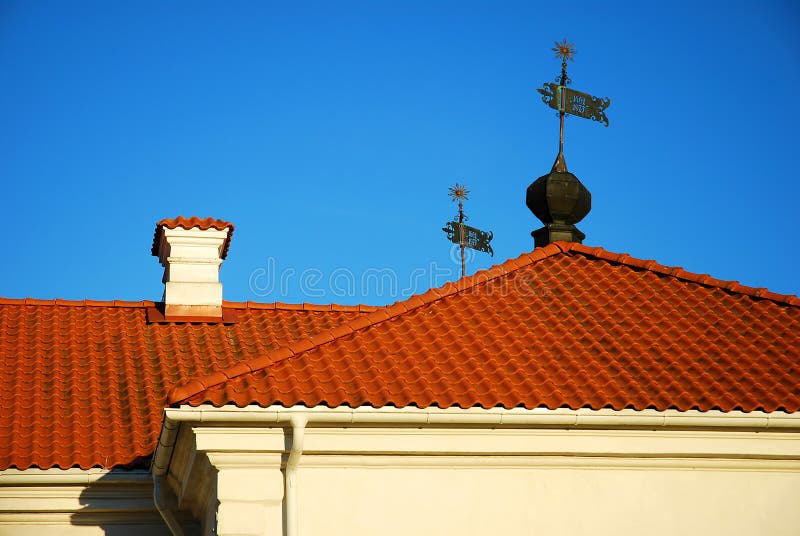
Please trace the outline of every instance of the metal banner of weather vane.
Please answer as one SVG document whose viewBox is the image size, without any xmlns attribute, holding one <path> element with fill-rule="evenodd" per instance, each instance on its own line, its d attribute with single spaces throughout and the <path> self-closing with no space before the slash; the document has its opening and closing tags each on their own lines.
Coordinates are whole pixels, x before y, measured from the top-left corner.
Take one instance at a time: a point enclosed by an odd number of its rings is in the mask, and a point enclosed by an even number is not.
<svg viewBox="0 0 800 536">
<path fill-rule="evenodd" d="M 543 88 L 536 90 L 543 95 L 542 100 L 545 104 L 558 111 L 563 111 L 569 114 L 604 123 L 607 128 L 609 122 L 604 110 L 610 105 L 610 98 L 600 98 L 566 87 L 558 85 L 554 83 L 545 83 Z"/>
<path fill-rule="evenodd" d="M 566 87 L 571 81 L 567 75 L 567 60 L 572 61 L 575 53 L 574 44 L 567 44 L 566 38 L 562 43 L 555 42 L 555 46 L 552 50 L 556 53 L 556 57 L 562 59 L 562 71 L 556 83 L 544 83 L 542 88 L 537 90 L 542 96 L 542 101 L 552 108 L 558 111 L 561 118 L 561 141 L 560 148 L 563 148 L 563 119 L 565 113 L 603 123 L 607 127 L 609 122 L 604 110 L 610 105 L 609 97 L 601 98 Z"/>
<path fill-rule="evenodd" d="M 462 278 L 465 274 L 465 248 L 469 248 L 488 253 L 493 257 L 493 250 L 490 244 L 494 234 L 490 231 L 487 232 L 464 224 L 464 221 L 468 219 L 463 210 L 463 201 L 468 199 L 469 190 L 462 184 L 456 183 L 455 187 L 450 187 L 448 195 L 452 198 L 452 201 L 457 201 L 459 206 L 459 211 L 457 217 L 457 221 L 448 221 L 442 229 L 446 234 L 448 239 L 452 242 L 460 246 L 462 273 Z"/>
</svg>

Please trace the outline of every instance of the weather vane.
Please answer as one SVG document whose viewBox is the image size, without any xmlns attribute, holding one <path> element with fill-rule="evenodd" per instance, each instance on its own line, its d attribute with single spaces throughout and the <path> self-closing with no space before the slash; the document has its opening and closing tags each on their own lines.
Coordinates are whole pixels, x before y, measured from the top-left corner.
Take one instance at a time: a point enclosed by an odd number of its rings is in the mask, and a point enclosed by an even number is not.
<svg viewBox="0 0 800 536">
<path fill-rule="evenodd" d="M 459 244 L 461 257 L 462 277 L 466 275 L 465 262 L 465 248 L 469 248 L 488 253 L 493 257 L 493 250 L 490 244 L 494 234 L 491 231 L 487 232 L 465 225 L 464 221 L 468 219 L 463 210 L 463 201 L 469 199 L 469 191 L 464 184 L 456 183 L 454 187 L 450 187 L 448 195 L 454 202 L 458 201 L 458 208 L 457 221 L 449 221 L 442 229 L 446 233 L 449 240 L 454 243 Z"/>
<path fill-rule="evenodd" d="M 609 122 L 604 110 L 610 105 L 610 98 L 600 98 L 566 87 L 572 82 L 567 74 L 567 61 L 572 61 L 576 52 L 573 43 L 568 43 L 565 38 L 560 44 L 557 40 L 552 49 L 562 61 L 560 76 L 556 79 L 558 83 L 545 83 L 542 88 L 537 90 L 542 96 L 542 101 L 549 106 L 559 112 L 560 123 L 559 136 L 559 159 L 563 159 L 563 142 L 565 113 L 604 123 L 607 128 Z"/>
</svg>

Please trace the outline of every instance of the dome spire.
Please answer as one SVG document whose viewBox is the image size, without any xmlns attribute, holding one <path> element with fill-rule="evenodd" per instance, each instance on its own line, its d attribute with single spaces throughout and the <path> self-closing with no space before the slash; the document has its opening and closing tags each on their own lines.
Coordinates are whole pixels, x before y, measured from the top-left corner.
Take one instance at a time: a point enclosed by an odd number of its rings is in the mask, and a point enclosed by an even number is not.
<svg viewBox="0 0 800 536">
<path fill-rule="evenodd" d="M 550 173 L 539 178 L 528 187 L 526 195 L 526 205 L 545 226 L 532 232 L 536 248 L 558 240 L 581 243 L 585 236 L 575 225 L 585 217 L 591 209 L 591 194 L 576 176 L 568 171 L 563 149 L 564 143 L 564 124 L 567 114 L 602 122 L 608 127 L 608 120 L 604 112 L 611 102 L 607 97 L 603 99 L 566 87 L 572 82 L 567 74 L 567 61 L 572 61 L 575 54 L 574 45 L 565 39 L 552 49 L 561 60 L 561 73 L 556 79 L 557 84 L 545 83 L 542 88 L 537 90 L 541 95 L 544 103 L 558 111 L 559 119 L 559 148 L 557 156 Z"/>
</svg>

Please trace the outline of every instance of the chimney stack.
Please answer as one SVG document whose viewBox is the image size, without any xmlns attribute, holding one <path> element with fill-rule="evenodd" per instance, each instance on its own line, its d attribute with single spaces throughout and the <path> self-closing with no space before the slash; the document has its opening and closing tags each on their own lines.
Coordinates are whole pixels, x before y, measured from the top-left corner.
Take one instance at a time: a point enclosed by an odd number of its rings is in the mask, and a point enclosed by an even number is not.
<svg viewBox="0 0 800 536">
<path fill-rule="evenodd" d="M 180 216 L 174 219 L 163 219 L 156 224 L 155 234 L 151 253 L 157 257 L 164 268 L 164 274 L 162 280 L 165 285 L 164 296 L 164 316 L 168 319 L 172 317 L 203 317 L 211 319 L 222 319 L 222 285 L 219 281 L 219 271 L 222 261 L 226 258 L 234 228 L 231 223 L 211 218 L 200 219 L 196 217 L 186 218 Z"/>
</svg>

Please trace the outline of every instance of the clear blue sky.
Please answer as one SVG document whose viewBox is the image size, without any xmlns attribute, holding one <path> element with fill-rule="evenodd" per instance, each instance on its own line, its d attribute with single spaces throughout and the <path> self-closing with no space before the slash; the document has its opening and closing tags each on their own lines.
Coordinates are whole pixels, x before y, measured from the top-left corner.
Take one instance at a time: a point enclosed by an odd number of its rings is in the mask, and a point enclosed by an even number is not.
<svg viewBox="0 0 800 536">
<path fill-rule="evenodd" d="M 232 246 L 221 273 L 226 300 L 385 304 L 453 278 L 458 271 L 441 228 L 456 212 L 446 189 L 460 180 L 473 191 L 466 207 L 472 225 L 494 231 L 494 258 L 479 253 L 469 265 L 469 273 L 534 249 L 530 232 L 541 225 L 523 204 L 527 185 L 550 169 L 557 150 L 557 119 L 535 90 L 558 75 L 559 64 L 550 50 L 555 39 L 569 38 L 578 51 L 570 70 L 574 88 L 610 98 L 610 128 L 574 117 L 567 120 L 565 153 L 569 167 L 593 193 L 593 211 L 578 225 L 591 245 L 782 293 L 798 294 L 799 176 L 800 6 L 796 1 L 740 2 L 473 2 L 469 1 L 329 2 L 53 2 L 0 1 L 0 167 L 7 232 L 0 271 L 0 296 L 81 299 L 159 299 L 161 268 L 149 252 L 155 221 L 179 215 L 218 216 L 237 225 Z M 397 289 L 384 279 L 384 289 L 364 275 L 392 269 Z"/>
</svg>

